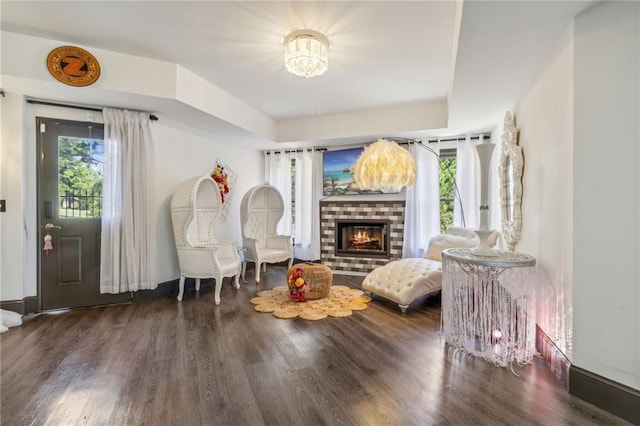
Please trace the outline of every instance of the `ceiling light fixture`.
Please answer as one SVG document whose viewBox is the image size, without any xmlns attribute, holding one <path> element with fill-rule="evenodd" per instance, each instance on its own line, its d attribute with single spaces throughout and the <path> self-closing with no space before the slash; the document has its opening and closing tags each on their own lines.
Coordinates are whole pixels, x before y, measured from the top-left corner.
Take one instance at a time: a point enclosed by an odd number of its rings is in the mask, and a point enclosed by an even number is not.
<svg viewBox="0 0 640 426">
<path fill-rule="evenodd" d="M 327 38 L 322 34 L 316 31 L 310 30 L 296 30 L 285 37 L 285 58 L 284 62 L 287 70 L 293 74 L 307 78 L 321 75 L 328 70 L 328 53 L 329 43 Z"/>
</svg>

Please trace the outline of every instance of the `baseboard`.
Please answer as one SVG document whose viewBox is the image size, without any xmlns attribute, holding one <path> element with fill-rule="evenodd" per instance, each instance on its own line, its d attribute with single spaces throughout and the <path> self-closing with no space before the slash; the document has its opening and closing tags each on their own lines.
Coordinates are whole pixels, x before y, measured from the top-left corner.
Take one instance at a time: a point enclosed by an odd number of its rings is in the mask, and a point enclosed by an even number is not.
<svg viewBox="0 0 640 426">
<path fill-rule="evenodd" d="M 332 270 L 333 274 L 341 275 L 356 276 L 360 276 L 364 277 L 368 275 L 369 274 L 365 272 L 351 271 L 334 270 L 336 269 Z"/>
<path fill-rule="evenodd" d="M 312 260 L 307 260 L 296 258 L 294 258 L 293 263 L 293 264 L 302 263 L 321 263 L 321 261 L 320 259 Z"/>
<path fill-rule="evenodd" d="M 132 293 L 132 302 L 138 302 L 161 298 L 172 296 L 177 296 L 178 292 L 179 279 L 169 281 L 158 284 L 157 288 L 152 290 L 140 290 Z"/>
<path fill-rule="evenodd" d="M 26 297 L 21 300 L 9 301 L 0 301 L 0 309 L 3 309 L 19 313 L 23 315 L 39 311 L 38 300 L 37 296 L 29 296 L 31 297 Z"/>
<path fill-rule="evenodd" d="M 536 326 L 536 351 L 540 354 L 556 377 L 565 387 L 567 389 L 569 389 L 569 372 L 571 364 L 565 355 L 537 324 Z"/>
<path fill-rule="evenodd" d="M 572 365 L 570 369 L 570 382 L 569 393 L 581 399 L 607 411 L 634 424 L 640 424 L 640 391 L 634 389 L 578 367 Z"/>
<path fill-rule="evenodd" d="M 177 295 L 178 291 L 178 279 L 158 284 L 157 288 L 153 290 L 140 290 L 132 293 L 132 301 L 137 302 L 166 297 L 173 295 Z M 8 301 L 0 301 L 0 308 L 3 309 L 13 311 L 24 315 L 40 311 L 37 296 L 30 296 L 32 297 L 27 297 L 22 300 Z"/>
<path fill-rule="evenodd" d="M 179 279 L 169 281 L 158 284 L 157 288 L 152 290 L 140 290 L 132 293 L 132 297 L 131 301 L 135 302 L 139 302 L 172 296 L 177 296 L 178 292 L 178 287 Z M 9 301 L 0 301 L 0 308 L 3 309 L 19 313 L 23 315 L 40 311 L 37 296 L 31 296 L 21 300 Z M 187 286 L 192 285 L 193 279 L 187 279 Z M 203 280 L 203 284 L 205 284 L 207 280 Z"/>
</svg>

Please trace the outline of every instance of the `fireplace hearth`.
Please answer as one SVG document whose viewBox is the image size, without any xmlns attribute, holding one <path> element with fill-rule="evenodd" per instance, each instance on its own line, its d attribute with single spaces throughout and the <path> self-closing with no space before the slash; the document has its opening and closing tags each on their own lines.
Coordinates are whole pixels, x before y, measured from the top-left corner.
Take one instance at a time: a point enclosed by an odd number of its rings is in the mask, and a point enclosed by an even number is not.
<svg viewBox="0 0 640 426">
<path fill-rule="evenodd" d="M 389 225 L 389 221 L 384 220 L 376 221 L 350 221 L 336 220 L 335 228 L 337 233 L 335 249 L 336 256 L 346 255 L 355 256 L 383 256 L 388 258 L 389 254 L 389 247 L 387 235 Z"/>
</svg>

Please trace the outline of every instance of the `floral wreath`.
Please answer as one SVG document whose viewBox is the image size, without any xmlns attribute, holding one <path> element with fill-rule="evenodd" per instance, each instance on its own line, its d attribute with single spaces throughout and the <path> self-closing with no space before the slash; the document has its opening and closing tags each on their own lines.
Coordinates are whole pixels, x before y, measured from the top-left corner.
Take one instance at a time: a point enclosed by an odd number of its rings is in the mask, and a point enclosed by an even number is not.
<svg viewBox="0 0 640 426">
<path fill-rule="evenodd" d="M 227 216 L 231 202 L 232 195 L 233 195 L 237 180 L 237 174 L 224 162 L 218 159 L 217 158 L 214 169 L 211 171 L 210 175 L 218 187 L 222 202 L 221 217 L 224 221 Z"/>
<path fill-rule="evenodd" d="M 290 291 L 290 295 L 292 299 L 301 302 L 306 302 L 305 294 L 308 288 L 308 286 L 304 280 L 303 275 L 303 269 L 298 267 L 289 275 L 288 280 Z"/>
<path fill-rule="evenodd" d="M 227 172 L 225 170 L 224 166 L 219 163 L 217 163 L 211 174 L 212 179 L 216 182 L 221 196 L 222 203 L 224 204 L 225 200 L 225 194 L 229 193 L 230 189 L 229 188 L 229 181 Z"/>
</svg>

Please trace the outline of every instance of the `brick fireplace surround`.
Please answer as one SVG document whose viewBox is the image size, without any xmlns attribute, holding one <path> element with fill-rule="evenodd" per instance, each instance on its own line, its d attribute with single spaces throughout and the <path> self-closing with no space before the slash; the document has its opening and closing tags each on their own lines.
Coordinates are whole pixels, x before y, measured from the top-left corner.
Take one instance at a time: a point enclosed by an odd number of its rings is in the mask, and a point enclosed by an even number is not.
<svg viewBox="0 0 640 426">
<path fill-rule="evenodd" d="M 402 255 L 404 224 L 405 202 L 400 200 L 390 201 L 328 201 L 320 201 L 321 261 L 335 272 L 365 276 L 376 267 L 384 265 L 393 260 L 401 259 Z M 373 220 L 389 220 L 388 236 L 389 240 L 389 257 L 374 257 L 343 255 L 337 256 L 335 252 L 336 238 L 336 220 L 360 221 Z"/>
</svg>

